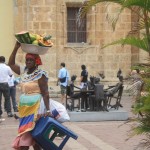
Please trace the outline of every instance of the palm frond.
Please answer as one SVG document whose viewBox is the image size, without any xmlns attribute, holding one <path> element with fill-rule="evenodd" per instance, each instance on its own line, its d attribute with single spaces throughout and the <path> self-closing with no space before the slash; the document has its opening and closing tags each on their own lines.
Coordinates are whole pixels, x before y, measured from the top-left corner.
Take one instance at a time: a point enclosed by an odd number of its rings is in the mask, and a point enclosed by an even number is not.
<svg viewBox="0 0 150 150">
<path fill-rule="evenodd" d="M 124 39 L 120 39 L 111 43 L 107 44 L 102 47 L 102 49 L 107 47 L 111 45 L 121 44 L 122 45 L 129 45 L 137 47 L 146 51 L 149 52 L 148 45 L 148 43 L 147 38 L 139 39 L 141 38 L 135 37 L 128 37 Z"/>
<path fill-rule="evenodd" d="M 91 8 L 91 7 L 96 5 L 96 4 L 105 2 L 108 3 L 113 2 L 111 3 L 124 4 L 122 3 L 126 0 L 88 0 L 90 1 L 85 1 L 81 7 L 79 11 L 79 18 L 83 18 L 86 14 Z"/>
<path fill-rule="evenodd" d="M 91 8 L 91 7 L 96 5 L 96 4 L 105 2 L 106 3 L 115 3 L 121 5 L 122 9 L 125 8 L 129 8 L 137 6 L 143 8 L 143 9 L 148 11 L 149 13 L 150 11 L 150 6 L 149 8 L 150 4 L 150 1 L 148 0 L 88 0 L 90 1 L 85 1 L 81 7 L 80 12 L 80 14 L 81 18 L 83 16 L 85 16 L 85 15 Z"/>
<path fill-rule="evenodd" d="M 121 13 L 122 13 L 123 9 L 122 8 L 118 8 L 116 11 L 115 16 L 112 17 L 112 14 L 107 14 L 106 18 L 111 25 L 113 29 L 114 32 L 116 25 Z"/>
<path fill-rule="evenodd" d="M 136 12 L 140 17 L 140 11 L 142 7 L 145 10 L 150 11 L 150 1 L 148 0 L 90 0 L 88 1 L 83 2 L 83 4 L 79 10 L 78 16 L 77 19 L 78 23 L 80 23 L 82 19 L 91 8 L 93 6 L 94 6 L 99 3 L 99 4 L 101 3 L 105 4 L 114 3 L 119 4 L 121 8 L 117 10 L 119 11 L 115 13 L 117 14 L 116 15 L 113 19 L 107 16 L 107 20 L 108 18 L 110 23 L 111 22 L 113 29 L 114 31 L 115 29 L 115 27 L 120 15 L 122 11 L 126 8 L 133 10 L 136 10 L 133 8 L 137 7 L 141 8 L 136 11 Z"/>
<path fill-rule="evenodd" d="M 125 2 L 124 0 L 123 7 L 130 8 L 134 6 L 137 6 L 144 9 L 145 10 L 150 11 L 150 0 L 126 0 Z"/>
<path fill-rule="evenodd" d="M 127 36 L 127 37 L 130 36 L 139 34 L 140 31 L 146 28 L 145 27 L 144 19 L 140 19 L 139 21 L 135 22 L 131 30 L 131 32 L 130 30 Z M 150 26 L 150 21 L 149 23 L 149 28 Z"/>
</svg>

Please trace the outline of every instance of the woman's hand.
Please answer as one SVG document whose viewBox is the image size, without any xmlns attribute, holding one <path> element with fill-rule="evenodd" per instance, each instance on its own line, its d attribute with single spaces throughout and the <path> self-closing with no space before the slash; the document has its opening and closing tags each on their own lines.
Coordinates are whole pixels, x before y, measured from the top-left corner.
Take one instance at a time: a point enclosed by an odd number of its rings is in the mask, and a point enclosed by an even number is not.
<svg viewBox="0 0 150 150">
<path fill-rule="evenodd" d="M 48 117 L 46 116 L 50 117 L 54 117 L 53 116 L 50 111 L 51 110 L 47 110 L 45 114 L 44 113 L 44 117 Z"/>
<path fill-rule="evenodd" d="M 16 41 L 15 48 L 15 49 L 19 49 L 21 45 L 18 41 Z"/>
<path fill-rule="evenodd" d="M 50 111 L 47 112 L 43 114 L 39 114 L 37 115 L 37 119 L 40 119 L 42 117 L 50 117 L 54 118 Z"/>
</svg>

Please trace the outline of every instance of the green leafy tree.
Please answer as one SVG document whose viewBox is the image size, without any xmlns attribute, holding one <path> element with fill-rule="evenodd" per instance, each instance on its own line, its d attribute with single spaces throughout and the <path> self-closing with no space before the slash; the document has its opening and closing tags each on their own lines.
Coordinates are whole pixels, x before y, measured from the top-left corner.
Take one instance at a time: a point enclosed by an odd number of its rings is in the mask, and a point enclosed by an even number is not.
<svg viewBox="0 0 150 150">
<path fill-rule="evenodd" d="M 150 56 L 150 0 L 88 0 L 90 1 L 85 1 L 80 9 L 78 17 L 82 20 L 82 18 L 91 8 L 91 7 L 101 3 L 102 4 L 107 6 L 109 4 L 117 4 L 121 7 L 116 11 L 116 16 L 112 18 L 111 17 L 107 17 L 108 20 L 111 24 L 114 30 L 117 22 L 121 14 L 124 10 L 124 9 L 128 9 L 135 13 L 136 14 L 138 18 L 138 22 L 133 26 L 131 30 L 126 37 L 122 37 L 122 38 L 102 46 L 102 48 L 113 45 L 117 44 L 134 46 L 147 52 L 148 52 Z M 143 74 L 143 78 L 145 82 L 145 84 L 144 89 L 146 94 L 145 94 L 139 98 L 139 100 L 136 104 L 134 110 L 135 113 L 139 113 L 140 111 L 141 117 L 134 119 L 138 122 L 137 126 L 132 127 L 133 134 L 145 134 L 147 138 L 146 143 L 149 148 L 150 146 L 150 96 L 150 64 L 139 64 L 138 67 L 142 68 L 145 72 L 145 74 Z"/>
</svg>

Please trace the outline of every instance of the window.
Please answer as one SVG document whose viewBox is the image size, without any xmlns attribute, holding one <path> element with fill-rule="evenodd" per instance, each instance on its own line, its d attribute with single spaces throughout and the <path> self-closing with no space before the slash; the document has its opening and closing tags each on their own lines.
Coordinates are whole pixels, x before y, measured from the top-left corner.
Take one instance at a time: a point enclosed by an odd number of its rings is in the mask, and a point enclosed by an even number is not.
<svg viewBox="0 0 150 150">
<path fill-rule="evenodd" d="M 82 24 L 79 26 L 78 27 L 77 20 L 77 16 L 79 9 L 78 7 L 68 7 L 67 10 L 67 42 L 70 43 L 78 43 L 85 42 L 86 44 L 86 18 L 85 16 L 82 20 Z"/>
</svg>

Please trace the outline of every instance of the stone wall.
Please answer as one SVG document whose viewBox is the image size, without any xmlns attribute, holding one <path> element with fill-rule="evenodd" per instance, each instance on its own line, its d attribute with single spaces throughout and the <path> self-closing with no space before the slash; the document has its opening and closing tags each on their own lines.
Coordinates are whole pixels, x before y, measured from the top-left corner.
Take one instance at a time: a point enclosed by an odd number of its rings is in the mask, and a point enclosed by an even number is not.
<svg viewBox="0 0 150 150">
<path fill-rule="evenodd" d="M 15 32 L 18 32 L 22 30 L 27 30 L 30 32 L 42 34 L 51 34 L 54 45 L 48 52 L 46 55 L 41 56 L 43 61 L 43 68 L 47 70 L 49 74 L 51 83 L 56 81 L 57 75 L 61 62 L 65 62 L 68 69 L 71 75 L 75 74 L 80 78 L 81 67 L 82 63 L 86 65 L 89 73 L 89 75 L 98 75 L 98 72 L 104 72 L 106 79 L 110 81 L 117 80 L 116 75 L 119 68 L 121 68 L 125 76 L 129 70 L 131 65 L 131 50 L 130 46 L 120 47 L 122 46 L 113 46 L 101 49 L 102 45 L 103 45 L 125 36 L 131 28 L 131 15 L 130 11 L 124 11 L 119 19 L 115 32 L 107 21 L 106 18 L 107 13 L 114 15 L 115 11 L 118 7 L 117 5 L 109 5 L 106 13 L 106 9 L 103 5 L 98 5 L 94 7 L 88 12 L 87 17 L 87 43 L 70 44 L 66 42 L 67 38 L 66 10 L 67 6 L 79 6 L 83 0 L 18 0 L 14 10 L 16 10 L 14 14 L 15 22 Z M 24 59 L 23 58 L 24 55 L 21 50 L 18 57 L 19 62 L 23 63 Z"/>
</svg>

